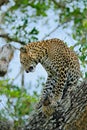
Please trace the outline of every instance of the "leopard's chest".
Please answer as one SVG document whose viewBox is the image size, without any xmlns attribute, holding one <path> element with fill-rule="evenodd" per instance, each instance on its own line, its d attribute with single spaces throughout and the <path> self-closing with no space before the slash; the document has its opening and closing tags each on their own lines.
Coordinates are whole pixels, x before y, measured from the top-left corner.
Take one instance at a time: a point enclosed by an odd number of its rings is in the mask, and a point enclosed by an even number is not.
<svg viewBox="0 0 87 130">
<path fill-rule="evenodd" d="M 56 68 L 58 68 L 56 64 L 55 66 L 55 63 L 51 60 L 49 58 L 46 58 L 42 59 L 41 63 L 42 65 L 45 69 L 47 71 L 48 75 L 51 74 L 55 76 L 56 76 L 57 72 L 58 74 L 58 69 Z"/>
</svg>

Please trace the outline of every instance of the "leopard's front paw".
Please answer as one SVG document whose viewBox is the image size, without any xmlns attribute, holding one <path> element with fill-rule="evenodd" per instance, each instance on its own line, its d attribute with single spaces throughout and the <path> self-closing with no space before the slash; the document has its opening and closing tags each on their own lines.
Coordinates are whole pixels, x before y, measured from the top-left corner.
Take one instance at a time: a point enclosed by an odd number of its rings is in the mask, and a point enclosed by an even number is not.
<svg viewBox="0 0 87 130">
<path fill-rule="evenodd" d="M 52 99 L 51 106 L 55 108 L 58 104 L 57 103 L 54 99 L 53 101 Z"/>
<path fill-rule="evenodd" d="M 43 101 L 42 107 L 42 111 L 44 114 L 45 115 L 48 117 L 52 115 L 55 111 L 56 107 L 58 106 L 57 102 L 58 101 L 54 99 L 56 98 L 52 98 L 49 94 L 47 95 L 46 96 Z"/>
<path fill-rule="evenodd" d="M 55 111 L 55 109 L 52 105 L 51 107 L 51 104 L 47 106 L 42 105 L 42 110 L 43 114 L 47 117 L 51 116 Z"/>
<path fill-rule="evenodd" d="M 40 109 L 39 108 L 43 106 L 41 105 L 45 106 L 49 106 L 47 105 L 51 104 L 50 100 L 48 96 L 49 95 L 45 95 L 45 96 L 41 98 L 39 102 L 37 103 L 36 108 L 36 109 Z"/>
</svg>

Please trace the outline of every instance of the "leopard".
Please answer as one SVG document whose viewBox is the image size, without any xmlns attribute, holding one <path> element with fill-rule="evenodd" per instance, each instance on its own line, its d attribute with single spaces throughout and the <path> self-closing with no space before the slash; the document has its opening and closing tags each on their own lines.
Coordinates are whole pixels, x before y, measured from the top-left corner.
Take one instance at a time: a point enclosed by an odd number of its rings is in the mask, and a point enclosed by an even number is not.
<svg viewBox="0 0 87 130">
<path fill-rule="evenodd" d="M 55 106 L 56 106 L 57 102 L 59 102 L 62 100 L 63 96 L 67 89 L 73 87 L 71 86 L 76 86 L 80 77 L 80 65 L 78 57 L 76 53 L 61 40 L 57 38 L 53 38 L 53 39 L 44 40 L 35 42 L 32 42 L 20 48 L 20 61 L 24 68 L 24 69 L 27 73 L 32 72 L 34 72 L 37 65 L 39 62 L 44 67 L 48 74 L 48 77 L 46 83 L 43 88 L 40 99 L 37 106 L 38 106 L 37 109 L 41 109 L 44 114 L 44 115 L 49 116 L 53 114 Z"/>
</svg>

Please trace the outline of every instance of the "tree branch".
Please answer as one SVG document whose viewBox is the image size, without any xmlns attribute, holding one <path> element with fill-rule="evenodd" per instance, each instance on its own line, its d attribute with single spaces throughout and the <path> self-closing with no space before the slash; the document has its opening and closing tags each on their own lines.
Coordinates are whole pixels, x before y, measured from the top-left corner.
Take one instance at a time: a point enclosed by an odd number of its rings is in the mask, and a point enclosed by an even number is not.
<svg viewBox="0 0 87 130">
<path fill-rule="evenodd" d="M 8 66 L 13 57 L 14 52 L 14 48 L 9 44 L 7 44 L 3 46 L 0 48 L 0 76 L 4 76 L 7 72 L 8 68 Z"/>
<path fill-rule="evenodd" d="M 7 34 L 0 34 L 0 37 L 3 38 L 7 39 L 8 41 L 12 41 L 20 43 L 22 45 L 26 45 L 26 43 L 22 41 L 20 41 L 14 38 L 9 37 L 9 35 Z"/>
<path fill-rule="evenodd" d="M 0 0 L 0 6 L 1 6 L 8 3 L 10 1 L 8 0 Z"/>
<path fill-rule="evenodd" d="M 59 8 L 65 8 L 65 4 L 61 2 L 57 2 L 56 0 L 52 0 L 55 5 Z"/>
</svg>

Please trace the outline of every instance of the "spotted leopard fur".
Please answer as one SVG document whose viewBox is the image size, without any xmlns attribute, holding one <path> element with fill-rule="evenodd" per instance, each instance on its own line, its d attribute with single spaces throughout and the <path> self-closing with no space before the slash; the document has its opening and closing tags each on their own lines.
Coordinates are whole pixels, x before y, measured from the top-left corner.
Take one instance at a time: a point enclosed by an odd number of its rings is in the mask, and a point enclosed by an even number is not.
<svg viewBox="0 0 87 130">
<path fill-rule="evenodd" d="M 80 76 L 80 67 L 79 63 L 78 58 L 74 51 L 73 51 L 68 47 L 67 46 L 62 40 L 56 39 L 49 39 L 51 40 L 46 40 L 37 42 L 33 42 L 25 46 L 20 49 L 20 61 L 24 67 L 24 68 L 27 73 L 34 70 L 37 64 L 40 62 L 46 70 L 48 74 L 48 78 L 46 84 L 43 89 L 41 96 L 40 102 L 39 103 L 39 107 L 40 105 L 42 106 L 42 110 L 45 115 L 51 115 L 53 112 L 52 106 L 56 106 L 54 105 L 61 100 L 63 96 L 65 90 L 69 87 L 75 86 L 77 83 Z"/>
</svg>

